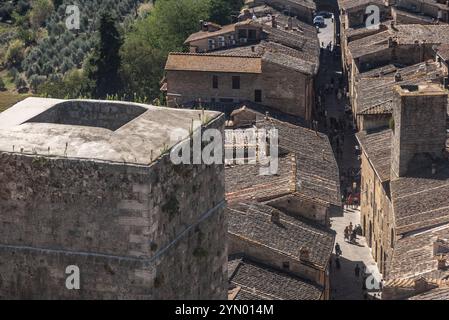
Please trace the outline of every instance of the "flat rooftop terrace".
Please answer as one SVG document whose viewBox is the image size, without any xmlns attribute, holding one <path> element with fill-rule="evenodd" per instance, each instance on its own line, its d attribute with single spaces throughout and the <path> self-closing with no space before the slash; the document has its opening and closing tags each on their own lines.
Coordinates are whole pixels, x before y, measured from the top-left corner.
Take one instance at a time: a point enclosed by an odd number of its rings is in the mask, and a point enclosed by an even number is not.
<svg viewBox="0 0 449 320">
<path fill-rule="evenodd" d="M 219 117 L 221 113 L 211 111 L 175 109 L 135 103 L 92 100 L 64 100 L 41 98 L 27 98 L 0 114 L 0 152 L 13 152 L 36 155 L 90 159 L 115 162 L 124 162 L 147 165 L 154 161 L 165 151 L 169 150 L 179 142 L 187 138 L 192 125 L 192 121 L 199 121 L 208 122 Z M 170 135 L 178 129 L 186 130 L 187 134 L 179 136 L 172 140 Z"/>
</svg>

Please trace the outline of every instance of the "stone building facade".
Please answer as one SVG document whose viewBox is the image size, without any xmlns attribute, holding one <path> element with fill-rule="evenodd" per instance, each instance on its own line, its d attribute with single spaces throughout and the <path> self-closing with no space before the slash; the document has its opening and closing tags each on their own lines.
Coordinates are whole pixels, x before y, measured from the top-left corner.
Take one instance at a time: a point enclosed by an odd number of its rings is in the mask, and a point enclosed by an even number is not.
<svg viewBox="0 0 449 320">
<path fill-rule="evenodd" d="M 180 128 L 188 130 L 192 121 L 202 116 L 207 118 L 203 127 L 223 130 L 224 120 L 220 113 L 169 109 L 136 104 L 99 101 L 67 101 L 48 99 L 28 98 L 0 115 L 0 297 L 4 299 L 225 299 L 227 295 L 227 280 L 226 219 L 224 211 L 224 165 L 174 165 L 170 159 L 169 151 L 187 136 L 175 141 L 167 140 L 172 129 Z M 66 267 L 76 265 L 80 272 L 80 290 L 66 289 Z M 128 113 L 129 118 L 116 126 L 109 126 L 118 113 L 123 120 Z M 68 123 L 76 119 L 77 123 Z"/>
<path fill-rule="evenodd" d="M 448 274 L 447 258 L 448 246 L 445 242 L 448 236 L 449 217 L 447 209 L 449 170 L 446 127 L 447 91 L 439 84 L 401 85 L 395 88 L 393 112 L 394 125 L 393 130 L 388 129 L 375 132 L 358 132 L 357 137 L 362 148 L 361 212 L 363 230 L 388 287 L 385 299 L 401 298 L 411 295 L 435 288 L 430 285 L 424 290 L 410 290 L 403 287 L 404 291 L 400 294 L 404 281 L 410 284 L 422 278 L 427 283 L 443 280 Z"/>
<path fill-rule="evenodd" d="M 161 90 L 166 94 L 168 106 L 206 106 L 211 109 L 223 105 L 239 107 L 242 102 L 250 102 L 271 108 L 280 112 L 299 117 L 307 121 L 311 121 L 315 105 L 314 83 L 319 67 L 320 47 L 315 27 L 294 17 L 288 16 L 269 6 L 259 5 L 251 8 L 255 17 L 242 17 L 242 21 L 231 25 L 223 26 L 202 22 L 206 27 L 188 37 L 186 44 L 190 46 L 191 53 L 170 53 L 165 68 L 166 73 Z"/>
<path fill-rule="evenodd" d="M 178 106 L 195 101 L 204 104 L 222 103 L 226 104 L 239 103 L 243 101 L 248 101 L 269 106 L 282 112 L 310 119 L 313 106 L 313 77 L 262 59 L 261 57 L 247 56 L 227 56 L 171 53 L 166 64 L 167 98 L 168 107 Z"/>
</svg>

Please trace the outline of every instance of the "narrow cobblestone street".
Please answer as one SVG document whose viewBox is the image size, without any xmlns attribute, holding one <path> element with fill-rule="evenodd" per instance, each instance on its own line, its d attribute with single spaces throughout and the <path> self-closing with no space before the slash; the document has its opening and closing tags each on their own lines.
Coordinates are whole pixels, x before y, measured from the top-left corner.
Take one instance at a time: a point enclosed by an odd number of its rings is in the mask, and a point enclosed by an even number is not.
<svg viewBox="0 0 449 320">
<path fill-rule="evenodd" d="M 356 244 L 352 244 L 344 240 L 344 229 L 351 221 L 354 226 L 360 223 L 360 211 L 357 209 L 345 209 L 344 217 L 335 217 L 331 219 L 332 228 L 336 233 L 336 243 L 339 243 L 342 253 L 340 260 L 341 268 L 337 269 L 335 265 L 335 254 L 332 264 L 331 275 L 332 299 L 341 300 L 356 300 L 365 299 L 362 287 L 362 275 L 355 277 L 355 270 L 357 263 L 362 270 L 365 268 L 367 275 L 372 275 L 378 284 L 381 280 L 381 276 L 378 270 L 377 265 L 372 256 L 371 251 L 366 242 L 365 237 L 358 236 Z M 369 295 L 377 294 L 374 289 Z"/>
<path fill-rule="evenodd" d="M 344 240 L 344 229 L 352 222 L 354 227 L 360 224 L 360 211 L 358 206 L 353 209 L 345 208 L 343 216 L 337 216 L 331 217 L 332 228 L 336 233 L 336 241 L 340 246 L 342 253 L 339 259 L 340 269 L 336 265 L 336 256 L 333 254 L 330 279 L 332 288 L 331 299 L 340 300 L 360 300 L 370 298 L 378 298 L 376 290 L 369 290 L 369 298 L 363 289 L 363 277 L 361 272 L 358 278 L 355 274 L 356 265 L 365 271 L 369 282 L 380 283 L 381 276 L 364 237 L 358 236 L 356 242 L 352 244 Z M 352 128 L 352 118 L 345 113 L 345 108 L 349 103 L 344 95 L 338 100 L 335 89 L 330 91 L 320 90 L 322 95 L 319 99 L 323 102 L 325 117 L 321 121 L 321 129 L 330 134 L 330 119 L 345 119 L 347 126 L 344 135 L 340 156 L 336 153 L 341 175 L 347 175 L 352 170 L 359 171 L 360 165 L 356 148 L 357 144 L 355 136 L 355 132 Z M 343 79 L 341 61 L 339 56 L 335 54 L 335 19 L 326 19 L 326 27 L 320 29 L 319 37 L 322 48 L 321 68 L 318 80 L 318 88 L 323 88 L 328 84 L 333 83 L 337 86 L 343 87 Z M 331 132 L 330 139 L 333 136 Z"/>
</svg>

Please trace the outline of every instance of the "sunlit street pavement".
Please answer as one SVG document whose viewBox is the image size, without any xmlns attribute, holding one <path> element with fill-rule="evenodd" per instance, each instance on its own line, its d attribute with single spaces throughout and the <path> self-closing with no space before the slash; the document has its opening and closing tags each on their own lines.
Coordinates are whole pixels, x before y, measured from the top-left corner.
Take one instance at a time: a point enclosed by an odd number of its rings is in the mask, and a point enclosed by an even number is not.
<svg viewBox="0 0 449 320">
<path fill-rule="evenodd" d="M 355 274 L 356 265 L 366 272 L 368 279 L 371 283 L 380 283 L 381 277 L 377 265 L 371 254 L 371 250 L 367 245 L 364 237 L 358 236 L 356 243 L 352 244 L 344 240 L 344 229 L 352 222 L 354 227 L 360 223 L 360 213 L 359 209 L 345 208 L 344 216 L 331 217 L 332 228 L 336 233 L 336 243 L 339 243 L 343 255 L 339 258 L 340 264 L 340 269 L 336 267 L 335 253 L 333 256 L 331 266 L 331 287 L 332 289 L 331 298 L 338 300 L 352 300 L 375 299 L 381 298 L 375 290 L 363 291 L 363 276 L 361 271 L 358 278 Z M 334 29 L 334 21 L 331 19 L 326 19 L 326 27 L 320 29 L 319 38 L 323 48 L 320 73 L 318 79 L 318 86 L 323 86 L 327 83 L 330 83 L 332 78 L 335 80 L 341 75 L 342 69 L 340 58 L 335 58 L 332 53 L 334 50 L 334 38 L 335 34 Z M 342 157 L 338 159 L 339 166 L 341 175 L 345 173 L 351 168 L 360 169 L 360 163 L 355 148 L 357 143 L 356 142 L 354 130 L 348 129 L 345 134 L 344 143 L 342 147 Z M 324 96 L 325 102 L 325 108 L 328 119 L 332 117 L 337 119 L 341 117 L 346 117 L 349 124 L 352 118 L 345 116 L 345 106 L 349 105 L 345 97 L 339 100 L 332 91 Z M 331 53 L 327 50 L 329 43 L 331 43 Z M 374 278 L 376 282 L 373 281 L 370 275 Z"/>
</svg>

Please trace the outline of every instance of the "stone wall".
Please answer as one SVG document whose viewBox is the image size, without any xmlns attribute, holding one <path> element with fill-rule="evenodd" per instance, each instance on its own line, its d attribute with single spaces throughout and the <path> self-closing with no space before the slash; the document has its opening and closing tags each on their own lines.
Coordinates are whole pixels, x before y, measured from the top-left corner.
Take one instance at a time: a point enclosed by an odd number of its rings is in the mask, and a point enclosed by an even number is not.
<svg viewBox="0 0 449 320">
<path fill-rule="evenodd" d="M 288 197 L 282 197 L 282 198 L 270 201 L 268 204 L 284 212 L 288 212 L 290 214 L 294 216 L 302 217 L 318 223 L 325 226 L 330 226 L 329 215 L 329 205 L 323 202 L 311 198 L 303 197 L 293 195 Z"/>
<path fill-rule="evenodd" d="M 227 225 L 223 208 L 224 190 L 224 165 L 172 165 L 168 153 L 149 166 L 143 166 L 120 163 L 110 163 L 76 159 L 41 157 L 31 155 L 0 153 L 0 298 L 7 299 L 128 299 L 227 299 L 227 251 L 226 247 Z M 81 290 L 68 290 L 65 286 L 65 270 L 68 265 L 78 265 L 81 276 Z M 224 119 L 220 117 L 209 125 L 222 129 Z"/>
<path fill-rule="evenodd" d="M 387 267 L 391 260 L 395 237 L 395 231 L 394 220 L 392 214 L 392 205 L 386 192 L 384 184 L 380 180 L 368 159 L 365 153 L 362 153 L 362 168 L 361 173 L 362 177 L 361 188 L 361 223 L 363 231 L 363 235 L 366 237 L 368 246 L 372 249 L 372 255 L 374 259 L 378 264 L 380 272 L 386 275 Z"/>
<path fill-rule="evenodd" d="M 447 94 L 442 91 L 438 94 L 428 94 L 417 92 L 410 94 L 403 95 L 395 91 L 394 100 L 393 117 L 395 125 L 392 141 L 392 176 L 398 177 L 403 176 L 409 171 L 409 167 L 420 164 L 430 170 L 432 161 L 429 157 L 437 158 L 443 156 L 447 138 L 446 129 L 447 103 Z M 413 161 L 414 157 L 423 156 L 416 161 Z"/>
<path fill-rule="evenodd" d="M 263 62 L 263 74 L 245 74 L 201 72 L 177 71 L 167 71 L 167 76 L 168 90 L 167 97 L 168 105 L 172 107 L 201 99 L 204 102 L 229 102 L 250 101 L 255 102 L 255 90 L 262 90 L 262 99 L 260 103 L 286 113 L 302 117 L 306 119 L 310 119 L 314 103 L 313 92 L 313 79 L 299 72 L 296 72 L 267 62 Z M 240 76 L 240 89 L 232 89 L 232 76 Z M 212 79 L 214 75 L 218 77 L 218 89 L 212 88 Z"/>
<path fill-rule="evenodd" d="M 360 132 L 361 131 L 367 131 L 384 128 L 388 128 L 390 124 L 390 120 L 392 116 L 388 114 L 374 114 L 372 115 L 358 115 L 357 118 L 357 126 Z"/>
</svg>

